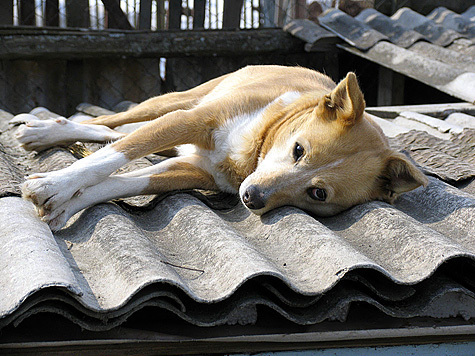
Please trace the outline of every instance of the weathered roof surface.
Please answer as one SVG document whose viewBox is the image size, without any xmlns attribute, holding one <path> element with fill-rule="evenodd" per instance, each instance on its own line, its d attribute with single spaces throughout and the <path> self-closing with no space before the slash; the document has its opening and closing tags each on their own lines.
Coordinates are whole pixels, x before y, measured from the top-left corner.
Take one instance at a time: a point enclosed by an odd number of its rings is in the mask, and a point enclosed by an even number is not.
<svg viewBox="0 0 475 356">
<path fill-rule="evenodd" d="M 262 316 L 259 312 L 263 306 L 298 324 L 314 324 L 329 320 L 345 321 L 350 311 L 369 304 L 388 316 L 400 318 L 425 317 L 446 318 L 460 316 L 467 320 L 475 317 L 475 192 L 473 180 L 475 176 L 475 117 L 463 113 L 441 120 L 427 115 L 404 112 L 392 119 L 379 119 L 393 146 L 408 153 L 431 176 L 429 186 L 404 195 L 394 206 L 381 202 L 372 202 L 358 206 L 331 218 L 315 218 L 296 208 L 286 207 L 270 212 L 261 218 L 249 213 L 234 196 L 199 191 L 179 193 L 100 204 L 77 214 L 66 228 L 54 234 L 36 217 L 32 204 L 20 199 L 18 185 L 28 172 L 54 170 L 70 164 L 77 159 L 72 149 L 54 148 L 37 154 L 24 151 L 13 138 L 15 129 L 8 125 L 10 113 L 0 112 L 0 281 L 0 328 L 18 324 L 38 313 L 48 312 L 61 315 L 87 330 L 107 330 L 122 324 L 143 308 L 169 311 L 188 323 L 201 326 L 254 323 Z M 150 165 L 158 156 L 138 160 L 134 166 Z M 52 114 L 42 110 L 34 112 L 41 118 Z M 91 113 L 95 108 L 82 105 L 81 110 Z"/>
<path fill-rule="evenodd" d="M 390 18 L 374 9 L 366 9 L 354 18 L 337 9 L 331 9 L 322 14 L 319 18 L 320 27 L 307 20 L 297 20 L 286 27 L 287 31 L 308 42 L 305 48 L 310 51 L 318 47 L 317 42 L 322 39 L 321 30 L 326 29 L 325 42 L 330 40 L 329 32 L 343 39 L 346 43 L 339 46 L 347 51 L 427 84 L 453 96 L 472 103 L 475 102 L 475 26 L 475 5 L 460 15 L 442 7 L 436 9 L 426 17 L 408 8 L 401 8 Z M 318 32 L 318 37 L 312 33 Z"/>
</svg>

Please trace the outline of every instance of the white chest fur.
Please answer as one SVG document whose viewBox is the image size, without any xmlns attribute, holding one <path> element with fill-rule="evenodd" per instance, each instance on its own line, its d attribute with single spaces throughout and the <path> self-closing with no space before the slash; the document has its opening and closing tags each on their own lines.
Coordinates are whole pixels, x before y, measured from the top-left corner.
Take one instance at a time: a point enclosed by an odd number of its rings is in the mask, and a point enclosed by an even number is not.
<svg viewBox="0 0 475 356">
<path fill-rule="evenodd" d="M 225 124 L 214 131 L 213 136 L 215 146 L 215 150 L 207 150 L 201 149 L 193 145 L 184 145 L 179 148 L 179 153 L 181 156 L 196 155 L 200 157 L 199 165 L 213 176 L 218 187 L 223 191 L 234 193 L 238 192 L 229 182 L 226 175 L 215 168 L 228 157 L 237 162 L 245 158 L 245 154 L 248 150 L 246 143 L 251 141 L 249 137 L 258 134 L 258 128 L 260 123 L 267 108 L 279 101 L 285 105 L 289 105 L 300 97 L 300 93 L 294 92 L 287 92 L 276 99 L 266 106 L 253 112 L 236 116 L 228 120 Z"/>
</svg>

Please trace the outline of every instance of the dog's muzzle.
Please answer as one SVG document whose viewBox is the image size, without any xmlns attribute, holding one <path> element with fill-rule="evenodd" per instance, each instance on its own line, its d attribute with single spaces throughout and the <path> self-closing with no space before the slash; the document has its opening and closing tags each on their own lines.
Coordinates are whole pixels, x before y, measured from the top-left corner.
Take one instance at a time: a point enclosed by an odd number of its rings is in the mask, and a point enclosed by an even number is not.
<svg viewBox="0 0 475 356">
<path fill-rule="evenodd" d="M 261 209 L 265 207 L 264 193 L 255 185 L 249 185 L 243 193 L 241 198 L 246 207 L 252 210 L 257 210 Z"/>
</svg>

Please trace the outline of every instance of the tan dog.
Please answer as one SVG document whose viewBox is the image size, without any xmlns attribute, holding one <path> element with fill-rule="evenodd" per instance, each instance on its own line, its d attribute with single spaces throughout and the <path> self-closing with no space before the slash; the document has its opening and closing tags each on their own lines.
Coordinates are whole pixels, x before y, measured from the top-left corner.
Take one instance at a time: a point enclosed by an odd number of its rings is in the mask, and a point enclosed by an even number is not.
<svg viewBox="0 0 475 356">
<path fill-rule="evenodd" d="M 17 138 L 27 149 L 40 149 L 60 143 L 71 143 L 79 140 L 99 142 L 117 141 L 59 171 L 31 175 L 22 186 L 23 196 L 35 204 L 39 215 L 54 230 L 61 229 L 73 214 L 88 206 L 116 198 L 195 188 L 239 193 L 243 204 L 254 213 L 261 214 L 280 206 L 292 205 L 319 215 L 333 215 L 356 204 L 372 200 L 392 201 L 400 194 L 427 184 L 427 179 L 405 156 L 390 149 L 381 129 L 364 114 L 365 102 L 354 73 L 350 73 L 337 85 L 325 75 L 305 68 L 270 66 L 252 66 L 218 78 L 182 93 L 172 93 L 149 99 L 129 111 L 90 120 L 81 124 L 62 119 L 29 122 L 18 129 Z M 111 175 L 119 168 L 132 160 L 178 146 L 180 154 L 152 167 L 121 175 Z M 125 136 L 113 129 L 125 123 L 151 121 L 132 133 Z"/>
</svg>

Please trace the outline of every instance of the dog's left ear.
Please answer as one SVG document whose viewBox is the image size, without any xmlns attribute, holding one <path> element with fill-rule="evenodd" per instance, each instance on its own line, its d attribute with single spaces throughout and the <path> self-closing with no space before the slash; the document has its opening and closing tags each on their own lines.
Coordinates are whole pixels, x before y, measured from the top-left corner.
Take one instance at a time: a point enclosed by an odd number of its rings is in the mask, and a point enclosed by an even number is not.
<svg viewBox="0 0 475 356">
<path fill-rule="evenodd" d="M 356 76 L 353 72 L 349 72 L 346 77 L 336 87 L 333 91 L 323 97 L 323 98 L 319 103 L 316 110 L 318 116 L 330 121 L 338 120 L 341 123 L 346 126 L 351 126 L 361 119 L 365 108 L 365 102 L 363 94 L 358 84 Z"/>
<path fill-rule="evenodd" d="M 428 183 L 428 179 L 404 154 L 393 152 L 386 158 L 385 167 L 382 174 L 383 182 L 384 180 L 383 186 L 382 199 L 392 204 L 396 198 L 401 194 L 412 190 L 420 186 L 426 186 Z"/>
</svg>

